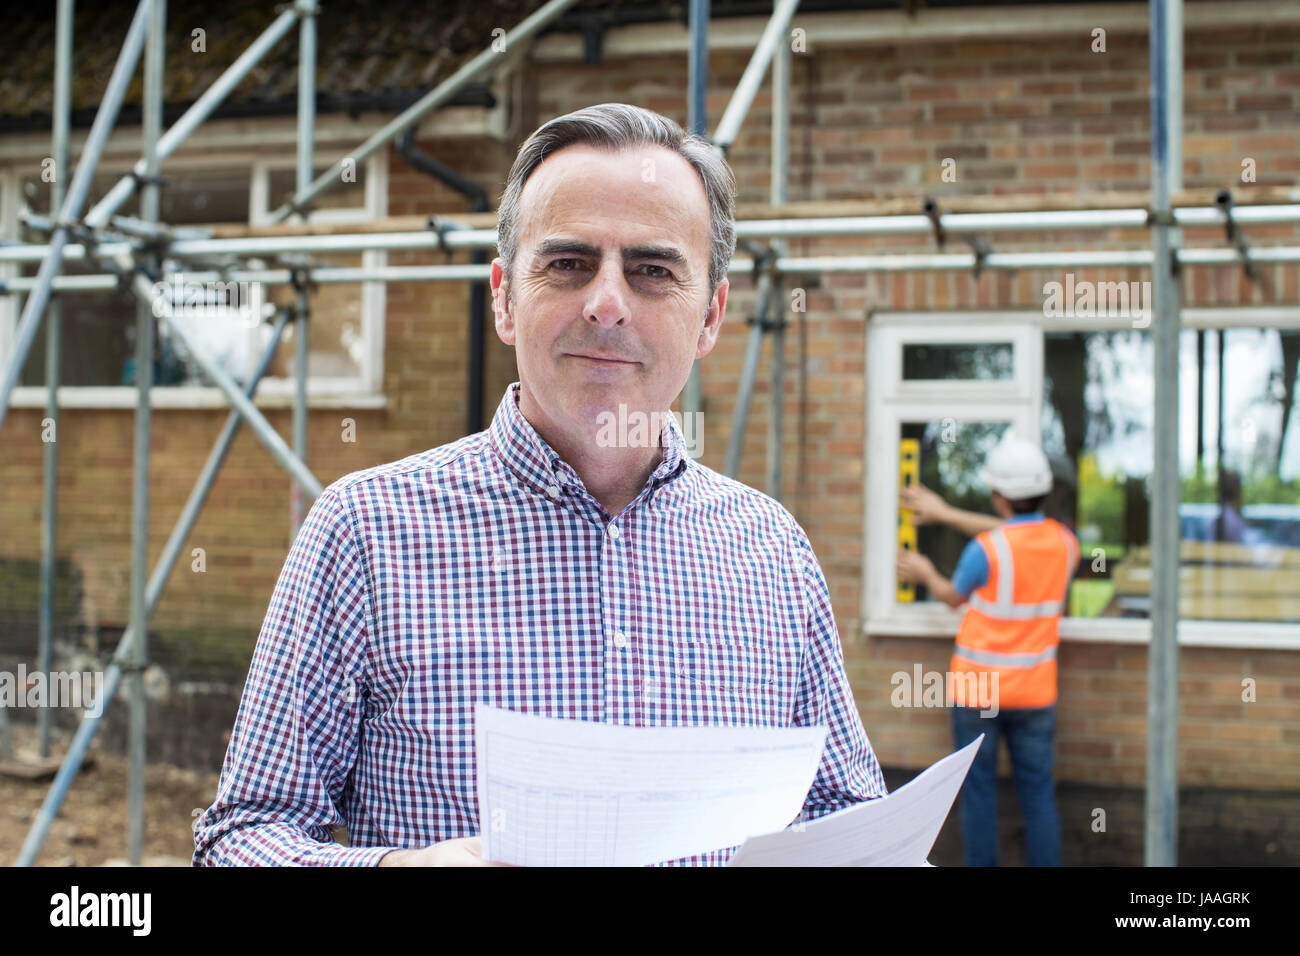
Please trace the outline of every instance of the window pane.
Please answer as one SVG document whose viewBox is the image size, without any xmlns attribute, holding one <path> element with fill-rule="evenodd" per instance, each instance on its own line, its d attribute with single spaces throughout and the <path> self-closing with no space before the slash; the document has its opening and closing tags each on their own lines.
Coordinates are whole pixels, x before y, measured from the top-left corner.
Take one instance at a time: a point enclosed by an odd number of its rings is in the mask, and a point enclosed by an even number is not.
<svg viewBox="0 0 1300 956">
<path fill-rule="evenodd" d="M 62 303 L 60 380 L 63 385 L 75 386 L 132 384 L 134 380 L 132 371 L 134 352 L 136 306 L 130 294 L 115 292 L 89 293 L 58 294 L 57 299 Z M 47 322 L 41 322 L 21 374 L 20 384 L 26 386 L 45 385 Z M 81 261 L 65 261 L 62 268 L 63 275 L 101 274 L 98 265 Z M 36 276 L 40 263 L 26 263 L 20 273 L 25 276 Z M 26 295 L 17 298 L 17 310 L 20 315 L 26 300 Z"/>
<path fill-rule="evenodd" d="M 62 294 L 63 318 L 61 382 L 69 386 L 109 386 L 134 384 L 135 299 L 127 293 Z M 173 225 L 248 221 L 249 173 L 246 167 L 225 166 L 221 167 L 165 169 L 160 207 L 162 220 Z M 249 332 L 243 320 L 210 315 L 190 324 L 222 367 L 240 382 L 250 373 Z M 155 332 L 154 383 L 159 386 L 205 384 L 196 364 L 185 355 L 164 327 Z M 45 384 L 45 335 L 43 326 L 22 371 L 21 384 L 37 386 Z M 34 211 L 44 214 L 49 204 L 49 184 L 31 176 L 23 182 L 23 195 Z M 87 209 L 117 181 L 120 174 L 111 172 L 96 176 Z M 62 268 L 67 275 L 104 273 L 105 269 L 94 263 L 68 260 Z M 138 215 L 138 199 L 134 196 L 120 211 L 126 215 Z M 40 263 L 24 264 L 22 274 L 34 277 Z M 45 235 L 28 234 L 28 241 L 45 242 Z M 182 272 L 178 280 L 184 288 L 186 281 Z M 167 269 L 180 268 L 174 262 Z"/>
<path fill-rule="evenodd" d="M 184 225 L 214 223 L 247 223 L 249 219 L 249 189 L 250 171 L 246 165 L 218 168 L 164 170 L 165 184 L 161 192 L 160 217 L 164 222 L 174 225 Z"/>
<path fill-rule="evenodd" d="M 950 504 L 962 509 L 992 514 L 990 492 L 980 479 L 985 459 L 1011 426 L 1005 422 L 969 422 L 946 418 L 930 422 L 904 423 L 900 429 L 900 439 L 917 441 L 919 483 L 942 495 Z M 916 528 L 918 551 L 930 558 L 943 576 L 950 577 L 968 540 L 964 535 L 944 525 L 930 524 Z M 915 601 L 931 600 L 925 588 L 917 585 Z"/>
<path fill-rule="evenodd" d="M 311 291 L 308 368 L 312 378 L 356 378 L 362 375 L 362 283 L 349 282 L 318 285 Z M 268 375 L 279 377 L 292 377 L 294 373 L 294 324 L 288 327 Z M 358 268 L 363 265 L 363 253 L 313 255 L 312 262 L 319 267 L 343 267 Z M 276 303 L 291 304 L 296 301 L 296 294 L 290 286 L 280 286 L 270 293 Z"/>
<path fill-rule="evenodd" d="M 1180 445 L 1182 566 L 1179 611 L 1190 619 L 1290 622 L 1300 620 L 1300 444 L 1293 409 L 1300 340 L 1294 333 L 1262 328 L 1183 333 L 1180 360 Z M 1073 481 L 1059 484 L 1049 505 L 1077 525 L 1082 551 L 1078 578 L 1072 586 L 1071 613 L 1076 616 L 1111 615 L 1145 617 L 1150 611 L 1149 483 L 1152 467 L 1153 410 L 1152 341 L 1145 331 L 1054 333 L 1045 336 L 1044 442 L 1057 474 L 1073 475 Z"/>
<path fill-rule="evenodd" d="M 358 164 L 348 172 L 346 180 L 340 173 L 340 182 L 313 198 L 314 209 L 365 209 L 365 162 Z M 268 212 L 275 210 L 294 196 L 296 183 L 296 173 L 291 167 L 270 171 L 269 207 Z M 319 177 L 328 167 L 320 166 L 313 169 L 313 178 Z"/>
<path fill-rule="evenodd" d="M 969 344 L 903 344 L 902 367 L 904 380 L 1012 380 L 1014 373 L 1014 352 L 1012 342 Z"/>
<path fill-rule="evenodd" d="M 21 182 L 22 201 L 35 215 L 50 216 L 51 185 L 38 174 L 24 177 Z M 92 176 L 91 186 L 81 212 L 83 217 L 97 204 L 118 181 L 127 170 L 101 171 Z M 138 216 L 138 194 L 133 194 L 117 211 L 118 215 Z M 70 185 L 75 166 L 75 156 L 74 164 L 69 170 L 65 170 L 65 184 Z M 44 241 L 44 236 L 32 235 L 28 239 L 35 242 Z"/>
</svg>

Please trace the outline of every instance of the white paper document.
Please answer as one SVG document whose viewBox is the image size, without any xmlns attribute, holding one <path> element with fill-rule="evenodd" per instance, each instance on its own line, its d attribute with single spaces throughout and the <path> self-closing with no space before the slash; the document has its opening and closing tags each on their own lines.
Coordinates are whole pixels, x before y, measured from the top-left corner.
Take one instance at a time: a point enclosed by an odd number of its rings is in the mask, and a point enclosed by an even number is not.
<svg viewBox="0 0 1300 956">
<path fill-rule="evenodd" d="M 741 844 L 750 836 L 780 829 L 794 821 L 814 780 L 828 728 L 696 727 L 632 727 L 520 714 L 478 704 L 476 711 L 476 760 L 482 853 L 487 860 L 530 866 L 647 865 Z"/>
<path fill-rule="evenodd" d="M 983 733 L 976 741 L 940 760 L 889 796 L 861 803 L 805 824 L 800 828 L 749 838 L 728 862 L 732 866 L 923 866 L 984 738 Z"/>
</svg>

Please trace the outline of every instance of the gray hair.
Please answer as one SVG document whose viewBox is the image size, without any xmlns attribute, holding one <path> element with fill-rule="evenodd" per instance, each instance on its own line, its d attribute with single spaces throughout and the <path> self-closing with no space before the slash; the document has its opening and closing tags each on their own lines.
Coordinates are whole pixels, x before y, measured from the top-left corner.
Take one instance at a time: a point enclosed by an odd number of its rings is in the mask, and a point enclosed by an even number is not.
<svg viewBox="0 0 1300 956">
<path fill-rule="evenodd" d="M 733 172 L 717 150 L 706 139 L 687 133 L 670 118 L 640 107 L 619 103 L 606 103 L 581 109 L 551 120 L 535 131 L 521 146 L 510 171 L 498 210 L 498 250 L 504 262 L 507 279 L 511 278 L 517 247 L 521 198 L 526 181 L 546 157 L 570 145 L 581 144 L 614 151 L 641 146 L 662 146 L 682 156 L 701 178 L 710 206 L 710 258 L 709 269 L 710 299 L 727 275 L 736 245 L 734 214 L 736 186 Z"/>
</svg>

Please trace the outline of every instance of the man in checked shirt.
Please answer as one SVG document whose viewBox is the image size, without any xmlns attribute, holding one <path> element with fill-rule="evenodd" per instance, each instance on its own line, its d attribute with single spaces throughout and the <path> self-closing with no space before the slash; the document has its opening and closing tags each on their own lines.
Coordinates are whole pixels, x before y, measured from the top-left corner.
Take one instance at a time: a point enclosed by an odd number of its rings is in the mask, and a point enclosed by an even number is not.
<svg viewBox="0 0 1300 956">
<path fill-rule="evenodd" d="M 801 817 L 808 820 L 887 792 L 852 696 L 824 576 L 803 530 L 781 504 L 692 460 L 675 420 L 641 445 L 600 440 L 610 414 L 662 422 L 696 360 L 712 351 L 723 318 L 735 241 L 733 174 L 715 150 L 657 113 L 608 103 L 551 120 L 520 147 L 499 208 L 499 252 L 490 272 L 497 333 L 516 350 L 519 375 L 484 433 L 338 479 L 315 502 L 281 572 L 260 634 L 214 802 L 196 823 L 195 865 L 482 865 L 476 795 L 473 713 L 476 702 L 545 716 L 637 726 L 744 725 L 829 727 L 826 747 Z M 736 848 L 722 848 L 673 863 L 724 863 Z M 350 846 L 330 840 L 345 825 Z"/>
</svg>

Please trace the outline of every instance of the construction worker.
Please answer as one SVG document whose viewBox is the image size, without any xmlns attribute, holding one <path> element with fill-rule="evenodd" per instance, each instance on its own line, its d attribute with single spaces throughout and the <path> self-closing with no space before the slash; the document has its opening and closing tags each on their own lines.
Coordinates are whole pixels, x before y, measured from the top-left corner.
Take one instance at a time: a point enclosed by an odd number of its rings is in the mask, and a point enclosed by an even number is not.
<svg viewBox="0 0 1300 956">
<path fill-rule="evenodd" d="M 902 490 L 900 505 L 914 512 L 914 524 L 943 523 L 971 536 L 950 580 L 942 576 L 928 558 L 913 551 L 899 550 L 898 577 L 925 586 L 931 595 L 953 607 L 968 604 L 955 643 L 949 678 L 955 746 L 959 748 L 986 734 L 961 792 L 960 817 L 967 866 L 997 866 L 996 773 L 999 735 L 1006 737 L 1016 787 L 1026 821 L 1028 865 L 1057 866 L 1060 859 L 1060 829 L 1054 794 L 1053 763 L 1057 669 L 1058 622 L 1066 607 L 1067 588 L 1077 562 L 1078 544 L 1072 531 L 1042 513 L 1042 504 L 1053 483 L 1047 458 L 1037 445 L 1012 436 L 1002 441 L 989 455 L 983 476 L 998 518 L 953 508 L 937 493 L 918 485 Z"/>
</svg>

